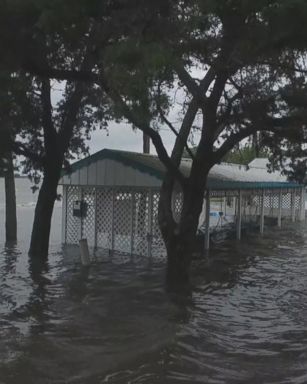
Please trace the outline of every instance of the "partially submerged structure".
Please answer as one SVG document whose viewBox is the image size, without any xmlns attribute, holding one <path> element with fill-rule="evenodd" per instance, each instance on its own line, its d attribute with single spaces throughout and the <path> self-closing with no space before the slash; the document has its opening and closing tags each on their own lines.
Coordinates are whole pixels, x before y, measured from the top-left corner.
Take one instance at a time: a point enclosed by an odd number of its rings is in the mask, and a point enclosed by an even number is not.
<svg viewBox="0 0 307 384">
<path fill-rule="evenodd" d="M 60 182 L 63 186 L 63 218 L 62 237 L 63 243 L 76 244 L 82 238 L 88 238 L 89 245 L 123 253 L 161 257 L 166 254 L 158 223 L 158 214 L 159 192 L 165 171 L 165 167 L 156 156 L 145 154 L 105 149 L 73 164 L 70 173 L 63 175 Z M 256 168 L 224 163 L 214 166 L 210 171 L 203 211 L 200 218 L 200 227 L 204 229 L 204 247 L 209 249 L 210 226 L 222 225 L 223 220 L 214 223 L 213 218 L 231 218 L 236 230 L 236 236 L 240 240 L 242 224 L 252 221 L 258 225 L 262 234 L 264 230 L 265 217 L 274 217 L 280 227 L 283 217 L 293 220 L 305 220 L 305 195 L 303 186 L 288 181 L 278 173 L 270 173 L 265 169 Z M 180 218 L 182 196 L 179 188 L 173 193 L 173 211 L 176 221 Z M 186 175 L 190 173 L 191 159 L 184 159 L 181 164 L 181 171 Z"/>
</svg>

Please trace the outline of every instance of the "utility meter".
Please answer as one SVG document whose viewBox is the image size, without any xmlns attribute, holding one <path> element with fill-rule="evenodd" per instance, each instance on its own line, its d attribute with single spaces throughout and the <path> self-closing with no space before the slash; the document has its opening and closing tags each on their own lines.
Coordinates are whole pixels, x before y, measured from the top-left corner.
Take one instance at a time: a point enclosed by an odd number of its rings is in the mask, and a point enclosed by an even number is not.
<svg viewBox="0 0 307 384">
<path fill-rule="evenodd" d="M 86 217 L 87 211 L 87 204 L 85 201 L 81 200 L 78 200 L 73 202 L 73 216 L 78 217 Z"/>
</svg>

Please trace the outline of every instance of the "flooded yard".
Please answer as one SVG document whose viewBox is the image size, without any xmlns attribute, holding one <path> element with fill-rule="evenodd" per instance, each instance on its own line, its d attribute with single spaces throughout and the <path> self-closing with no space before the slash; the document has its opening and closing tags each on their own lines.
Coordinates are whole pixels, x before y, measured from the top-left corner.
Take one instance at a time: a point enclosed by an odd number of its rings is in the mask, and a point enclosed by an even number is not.
<svg viewBox="0 0 307 384">
<path fill-rule="evenodd" d="M 165 284 L 165 266 L 162 261 L 150 263 L 148 259 L 107 258 L 97 253 L 93 263 L 88 269 L 80 266 L 78 247 L 60 247 L 60 204 L 56 209 L 49 261 L 45 263 L 29 263 L 27 249 L 32 207 L 19 207 L 20 241 L 14 248 L 1 245 L 0 270 L 0 384 L 49 383 L 216 383 L 291 383 L 298 384 L 307 382 L 307 228 L 303 225 L 290 225 L 281 229 L 273 228 L 262 237 L 254 232 L 240 241 L 230 240 L 212 249 L 209 255 L 194 262 L 192 273 L 192 289 L 184 293 L 168 293 Z"/>
</svg>

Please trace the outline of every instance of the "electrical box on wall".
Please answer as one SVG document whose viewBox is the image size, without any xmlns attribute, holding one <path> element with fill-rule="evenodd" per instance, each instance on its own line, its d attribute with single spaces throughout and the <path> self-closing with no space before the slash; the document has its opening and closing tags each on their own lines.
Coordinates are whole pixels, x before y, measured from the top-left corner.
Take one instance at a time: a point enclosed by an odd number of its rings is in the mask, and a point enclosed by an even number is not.
<svg viewBox="0 0 307 384">
<path fill-rule="evenodd" d="M 78 200 L 73 202 L 73 216 L 78 217 L 86 217 L 87 211 L 87 204 L 85 201 L 81 200 Z"/>
</svg>

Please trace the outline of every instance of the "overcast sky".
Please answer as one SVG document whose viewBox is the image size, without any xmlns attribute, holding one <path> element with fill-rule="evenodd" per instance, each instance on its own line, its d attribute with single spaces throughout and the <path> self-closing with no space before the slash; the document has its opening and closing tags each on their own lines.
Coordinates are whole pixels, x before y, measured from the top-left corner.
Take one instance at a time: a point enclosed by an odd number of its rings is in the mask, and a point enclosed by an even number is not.
<svg viewBox="0 0 307 384">
<path fill-rule="evenodd" d="M 91 132 L 91 140 L 88 142 L 90 154 L 92 154 L 105 148 L 139 152 L 143 151 L 142 131 L 138 130 L 133 130 L 131 125 L 127 123 L 120 123 L 110 122 L 107 130 L 96 130 Z M 180 89 L 175 92 L 171 91 L 174 93 L 173 98 L 174 104 L 168 116 L 169 119 L 176 129 L 180 127 L 182 119 L 181 110 L 181 103 L 184 98 L 182 91 Z M 169 154 L 174 146 L 175 136 L 168 127 L 161 124 L 159 132 L 162 138 L 164 144 Z M 52 105 L 56 108 L 58 101 L 62 98 L 64 86 L 64 82 L 53 81 L 52 86 Z M 157 154 L 152 143 L 150 145 L 150 152 L 153 154 Z M 195 132 L 194 137 L 197 141 L 199 135 Z"/>
<path fill-rule="evenodd" d="M 104 130 L 96 130 L 91 133 L 91 140 L 89 141 L 90 155 L 104 148 L 125 150 L 129 151 L 142 152 L 143 148 L 142 133 L 140 130 L 133 131 L 131 126 L 127 124 L 123 123 L 118 124 L 116 123 L 110 123 L 109 127 L 108 132 Z M 174 134 L 168 130 L 164 129 L 160 132 L 164 143 L 168 151 L 171 151 L 174 141 Z M 155 154 L 156 152 L 151 142 L 151 153 Z"/>
</svg>

